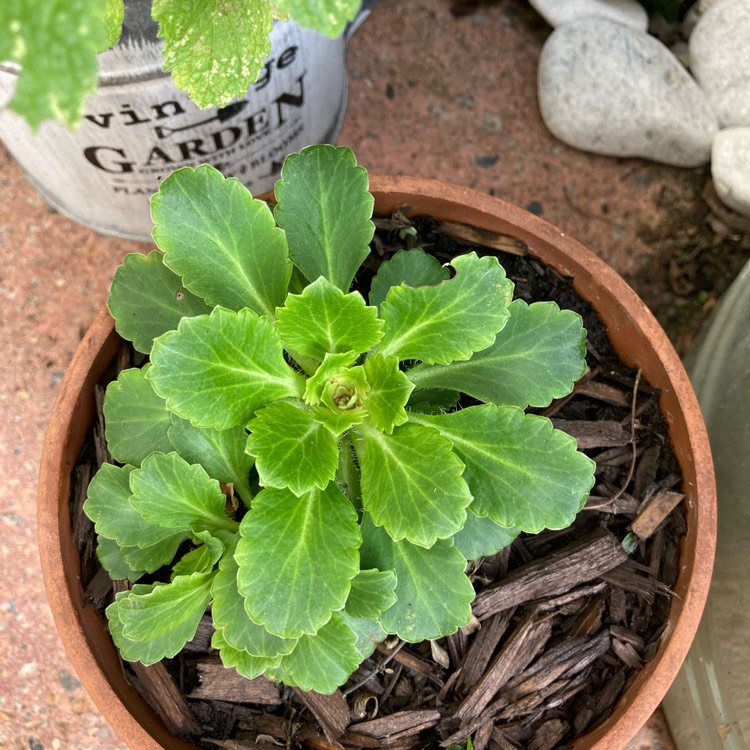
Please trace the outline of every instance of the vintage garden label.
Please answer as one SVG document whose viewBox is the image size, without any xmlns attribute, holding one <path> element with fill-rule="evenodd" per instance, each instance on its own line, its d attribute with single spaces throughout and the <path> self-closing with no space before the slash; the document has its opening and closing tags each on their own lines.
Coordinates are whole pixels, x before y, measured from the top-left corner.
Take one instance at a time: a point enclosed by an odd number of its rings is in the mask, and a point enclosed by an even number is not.
<svg viewBox="0 0 750 750">
<path fill-rule="evenodd" d="M 272 190 L 285 156 L 309 144 L 335 140 L 346 101 L 345 39 L 330 39 L 290 23 L 276 23 L 271 35 L 272 51 L 257 82 L 250 87 L 247 97 L 222 108 L 200 110 L 156 65 L 144 66 L 143 60 L 158 60 L 158 49 L 113 49 L 96 96 L 89 100 L 82 125 L 73 134 L 57 123 L 45 122 L 35 136 L 21 119 L 6 110 L 0 110 L 0 136 L 27 175 L 50 203 L 70 216 L 101 231 L 138 239 L 150 239 L 151 225 L 149 199 L 164 178 L 180 167 L 207 163 L 240 180 L 256 195 Z M 0 67 L 0 104 L 7 100 L 16 83 L 13 69 Z"/>
</svg>

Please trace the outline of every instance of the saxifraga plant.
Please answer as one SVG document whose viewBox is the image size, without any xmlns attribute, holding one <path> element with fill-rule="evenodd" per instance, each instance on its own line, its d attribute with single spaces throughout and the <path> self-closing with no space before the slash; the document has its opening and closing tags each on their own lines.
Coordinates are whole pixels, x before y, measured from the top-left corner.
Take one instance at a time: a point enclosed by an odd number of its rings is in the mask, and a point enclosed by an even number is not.
<svg viewBox="0 0 750 750">
<path fill-rule="evenodd" d="M 367 174 L 347 148 L 313 146 L 286 158 L 273 209 L 209 166 L 181 169 L 169 177 L 151 201 L 158 252 L 129 255 L 114 277 L 109 304 L 119 332 L 150 359 L 143 368 L 127 369 L 107 388 L 104 407 L 107 443 L 117 464 L 104 464 L 90 484 L 85 510 L 96 526 L 99 560 L 113 578 L 137 582 L 106 608 L 112 636 L 125 659 L 149 664 L 176 654 L 193 636 L 208 607 L 215 627 L 212 643 L 224 664 L 250 679 L 261 674 L 301 689 L 329 693 L 341 685 L 389 633 L 411 643 L 449 635 L 470 621 L 474 590 L 466 573 L 467 561 L 499 551 L 519 533 L 568 527 L 584 503 L 593 484 L 593 462 L 545 417 L 523 412 L 567 394 L 585 369 L 585 333 L 580 316 L 551 302 L 512 301 L 513 285 L 494 255 L 460 254 L 447 267 L 419 248 L 395 253 L 374 275 L 367 299 L 349 287 L 369 251 L 374 229 Z"/>
</svg>

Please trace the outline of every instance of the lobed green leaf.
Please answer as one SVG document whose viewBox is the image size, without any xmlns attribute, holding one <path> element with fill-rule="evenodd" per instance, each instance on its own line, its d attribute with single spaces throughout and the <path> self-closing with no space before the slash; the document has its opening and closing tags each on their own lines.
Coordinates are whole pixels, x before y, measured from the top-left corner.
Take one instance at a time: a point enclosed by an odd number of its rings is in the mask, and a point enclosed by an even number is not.
<svg viewBox="0 0 750 750">
<path fill-rule="evenodd" d="M 414 387 L 410 380 L 399 368 L 398 358 L 394 356 L 390 357 L 376 353 L 367 357 L 364 363 L 364 371 L 369 387 L 369 391 L 365 403 L 369 419 L 376 428 L 390 434 L 396 426 L 403 424 L 408 418 L 405 408 Z"/>
<path fill-rule="evenodd" d="M 178 635 L 181 640 L 184 632 L 190 632 L 192 638 L 210 601 L 210 591 L 214 573 L 195 573 L 187 576 L 178 576 L 170 583 L 156 586 L 147 593 L 140 594 L 134 593 L 120 601 L 118 609 L 118 618 L 122 626 L 122 632 L 125 637 L 134 641 L 148 641 L 166 635 Z"/>
<path fill-rule="evenodd" d="M 354 19 L 360 7 L 360 0 L 274 0 L 275 7 L 280 14 L 288 14 L 301 26 L 312 29 L 330 37 L 337 37 L 344 29 L 347 23 Z"/>
<path fill-rule="evenodd" d="M 256 80 L 271 50 L 270 36 L 273 20 L 270 0 L 256 0 L 244 3 L 228 3 L 223 0 L 205 0 L 200 3 L 185 3 L 178 0 L 153 0 L 152 15 L 159 23 L 159 35 L 164 38 L 164 70 L 171 71 L 176 85 L 187 92 L 199 108 L 223 106 L 246 95 L 249 85 Z"/>
<path fill-rule="evenodd" d="M 188 290 L 180 277 L 164 265 L 162 252 L 153 251 L 147 255 L 129 253 L 115 272 L 108 300 L 108 307 L 115 320 L 118 333 L 125 339 L 132 341 L 135 349 L 147 355 L 151 352 L 154 339 L 166 332 L 177 328 L 181 319 L 209 313 L 211 309 L 205 301 Z"/>
<path fill-rule="evenodd" d="M 511 300 L 513 285 L 494 256 L 478 257 L 474 252 L 453 258 L 451 264 L 456 271 L 456 276 L 435 286 L 415 288 L 403 285 L 392 288 L 381 306 L 381 315 L 385 324 L 383 340 L 380 345 L 380 352 L 386 355 L 397 355 L 400 360 L 415 359 L 425 362 L 446 364 L 456 360 L 466 360 L 474 353 L 491 345 L 509 317 L 508 306 Z"/>
<path fill-rule="evenodd" d="M 151 665 L 165 658 L 170 658 L 174 656 L 194 637 L 197 630 L 197 624 L 189 619 L 176 623 L 173 630 L 148 640 L 135 640 L 125 636 L 123 623 L 121 619 L 121 610 L 127 607 L 131 598 L 145 595 L 152 591 L 157 586 L 136 584 L 131 591 L 117 593 L 115 600 L 106 610 L 110 633 L 115 644 L 118 648 L 123 659 L 133 662 L 138 661 L 146 665 Z"/>
<path fill-rule="evenodd" d="M 506 528 L 497 524 L 488 516 L 478 516 L 469 505 L 465 526 L 452 538 L 455 548 L 468 560 L 474 560 L 484 556 L 493 555 L 511 544 L 515 538 L 519 535 L 520 531 L 514 527 Z"/>
<path fill-rule="evenodd" d="M 595 463 L 582 453 L 578 452 L 575 439 L 559 430 L 555 430 L 548 418 L 524 414 L 519 408 L 482 405 L 439 416 L 410 414 L 410 419 L 418 424 L 435 428 L 453 444 L 453 450 L 466 464 L 464 475 L 474 497 L 472 508 L 477 515 L 487 515 L 498 524 L 536 534 L 545 528 L 561 529 L 570 525 L 585 502 L 594 482 Z"/>
<path fill-rule="evenodd" d="M 415 248 L 411 250 L 401 250 L 397 252 L 389 259 L 383 262 L 372 280 L 371 287 L 368 297 L 370 304 L 380 308 L 391 288 L 404 284 L 411 287 L 433 286 L 450 278 L 450 271 L 433 256 L 428 254 L 422 248 Z"/>
<path fill-rule="evenodd" d="M 125 580 L 136 581 L 143 576 L 146 570 L 140 568 L 140 566 L 134 567 L 130 565 L 123 555 L 120 547 L 116 541 L 97 535 L 97 540 L 96 553 L 97 559 L 113 580 Z"/>
<path fill-rule="evenodd" d="M 167 435 L 171 424 L 171 416 L 166 407 L 166 403 L 154 390 L 151 384 L 145 377 L 148 365 L 144 368 L 134 368 L 122 371 L 116 381 L 112 381 L 107 387 L 104 402 L 105 434 L 109 451 L 115 460 L 121 463 L 139 466 L 145 458 L 153 452 L 168 452 L 173 448 Z"/>
<path fill-rule="evenodd" d="M 106 0 L 106 7 L 104 20 L 107 38 L 104 44 L 100 49 L 100 52 L 115 45 L 119 40 L 121 36 L 124 17 L 124 0 Z"/>
<path fill-rule="evenodd" d="M 228 669 L 234 668 L 239 674 L 248 679 L 252 680 L 264 673 L 270 668 L 279 666 L 282 656 L 271 658 L 254 656 L 243 650 L 236 648 L 227 642 L 221 631 L 217 630 L 213 633 L 211 644 L 213 648 L 218 650 L 223 665 Z"/>
<path fill-rule="evenodd" d="M 238 523 L 225 514 L 226 497 L 220 488 L 218 482 L 210 477 L 202 466 L 188 463 L 176 452 L 165 454 L 156 452 L 145 459 L 140 469 L 134 470 L 130 476 L 131 497 L 130 502 L 146 521 L 170 529 L 191 529 L 196 532 L 205 530 L 215 532 L 222 530 L 237 531 Z"/>
<path fill-rule="evenodd" d="M 151 201 L 154 240 L 164 252 L 164 263 L 183 279 L 186 286 L 213 306 L 220 306 L 237 311 L 248 307 L 258 314 L 274 319 L 276 307 L 284 303 L 292 270 L 285 234 L 276 225 L 272 212 L 265 202 L 253 198 L 244 185 L 235 178 L 226 178 L 216 169 L 207 164 L 196 168 L 185 167 L 174 172 L 163 182 Z"/>
<path fill-rule="evenodd" d="M 359 653 L 362 661 L 372 655 L 379 644 L 387 638 L 388 634 L 382 627 L 377 619 L 373 618 L 355 618 L 348 614 L 345 609 L 338 613 L 346 625 L 354 634 L 356 638 L 355 647 Z"/>
<path fill-rule="evenodd" d="M 305 379 L 286 364 L 281 339 L 269 321 L 248 309 L 236 312 L 216 307 L 210 315 L 182 320 L 177 331 L 168 332 L 155 341 L 152 356 L 152 367 L 147 375 L 157 393 L 166 399 L 169 410 L 199 426 L 222 430 L 248 423 L 256 409 L 271 401 L 291 396 L 302 396 Z"/>
<path fill-rule="evenodd" d="M 304 148 L 298 153 L 288 155 L 282 168 L 281 179 L 276 183 L 275 194 L 278 202 L 275 210 L 276 222 L 285 230 L 292 261 L 311 282 L 323 277 L 346 293 L 359 267 L 369 253 L 369 245 L 374 233 L 374 225 L 371 220 L 374 200 L 368 189 L 368 176 L 365 169 L 357 165 L 354 155 L 349 148 L 320 145 Z"/>
<path fill-rule="evenodd" d="M 395 571 L 397 582 L 395 591 L 397 598 L 396 603 L 379 617 L 382 627 L 389 633 L 394 633 L 404 640 L 414 643 L 451 634 L 470 620 L 474 590 L 465 573 L 466 560 L 450 541 L 440 540 L 428 550 L 405 541 L 395 541 L 381 528 L 375 526 L 367 515 L 362 524 L 363 543 L 361 550 L 362 567 Z"/>
<path fill-rule="evenodd" d="M 174 565 L 172 570 L 171 579 L 181 576 L 188 576 L 194 573 L 210 573 L 224 553 L 226 548 L 224 542 L 207 531 L 200 531 L 195 535 L 194 542 L 201 542 L 198 546 L 184 554 Z"/>
<path fill-rule="evenodd" d="M 436 430 L 409 423 L 396 428 L 390 436 L 364 423 L 355 429 L 354 443 L 361 470 L 361 489 L 364 509 L 370 513 L 375 524 L 383 527 L 394 540 L 406 539 L 416 545 L 429 548 L 439 539 L 449 538 L 462 527 L 466 518 L 466 508 L 473 500 L 462 474 L 465 466 L 452 451 L 451 443 Z"/>
<path fill-rule="evenodd" d="M 251 618 L 271 632 L 282 637 L 293 638 L 316 633 L 330 618 L 333 611 L 343 608 L 351 587 L 351 580 L 359 570 L 359 547 L 361 539 L 355 509 L 332 481 L 322 490 L 313 490 L 298 498 L 287 489 L 264 489 L 255 497 L 252 508 L 243 519 L 240 529 L 241 536 L 235 556 L 239 567 L 237 587 L 246 600 L 246 609 Z"/>
<path fill-rule="evenodd" d="M 392 606 L 396 600 L 395 590 L 397 581 L 393 570 L 382 571 L 375 569 L 369 569 L 360 571 L 352 581 L 352 587 L 344 609 L 352 618 L 363 619 L 374 619 Z"/>
<path fill-rule="evenodd" d="M 316 488 L 321 490 L 335 477 L 338 465 L 338 440 L 332 431 L 315 419 L 312 413 L 302 401 L 289 400 L 274 402 L 259 410 L 248 425 L 250 435 L 247 440 L 247 452 L 255 457 L 256 467 L 261 484 L 266 487 L 287 488 L 296 495 L 302 495 Z"/>
<path fill-rule="evenodd" d="M 78 127 L 84 113 L 85 99 L 96 92 L 98 75 L 96 54 L 107 47 L 108 33 L 105 21 L 108 9 L 106 0 L 48 0 L 42 4 L 27 0 L 4 0 L 0 6 L 0 61 L 14 61 L 22 67 L 10 106 L 14 112 L 23 117 L 34 131 L 47 119 L 57 119 L 71 129 Z"/>
<path fill-rule="evenodd" d="M 301 637 L 294 650 L 282 660 L 282 665 L 296 685 L 305 690 L 326 694 L 332 693 L 349 678 L 363 660 L 362 654 L 357 648 L 357 636 L 347 625 L 339 613 L 334 612 L 327 623 L 314 634 Z"/>
<path fill-rule="evenodd" d="M 419 388 L 446 388 L 459 390 L 480 400 L 501 405 L 514 405 L 524 409 L 528 406 L 545 407 L 554 399 L 567 395 L 585 371 L 585 332 L 580 315 L 570 310 L 561 310 L 554 302 L 539 302 L 528 305 L 522 300 L 514 300 L 509 307 L 510 318 L 491 346 L 476 353 L 468 360 L 449 364 L 419 365 L 409 371 L 409 378 Z"/>
<path fill-rule="evenodd" d="M 131 503 L 130 479 L 136 467 L 130 466 L 118 467 L 112 464 L 104 464 L 90 482 L 84 508 L 85 513 L 94 523 L 97 534 L 116 543 L 124 562 L 133 570 L 141 573 L 154 571 L 172 560 L 179 544 L 189 536 L 189 527 L 167 528 L 144 519 Z M 111 545 L 107 545 L 104 552 L 115 565 Z"/>
<path fill-rule="evenodd" d="M 383 324 L 378 318 L 376 308 L 369 306 L 358 292 L 345 293 L 322 276 L 306 287 L 302 293 L 289 295 L 284 306 L 277 309 L 277 327 L 288 350 L 322 361 L 326 355 L 353 351 L 357 354 L 368 351 L 381 340 Z"/>
<path fill-rule="evenodd" d="M 252 500 L 252 493 L 249 483 L 249 473 L 254 463 L 253 458 L 245 452 L 247 433 L 243 427 L 235 427 L 224 430 L 197 427 L 173 414 L 168 434 L 171 445 L 188 463 L 201 465 L 212 478 L 224 483 L 231 483 L 246 505 Z"/>
<path fill-rule="evenodd" d="M 223 641 L 232 648 L 242 651 L 255 658 L 265 660 L 277 660 L 283 655 L 289 654 L 296 644 L 296 639 L 287 639 L 271 634 L 261 625 L 257 624 L 251 620 L 245 608 L 245 599 L 239 592 L 237 578 L 239 566 L 234 557 L 234 548 L 221 561 L 212 586 L 212 616 L 214 624 Z"/>
</svg>

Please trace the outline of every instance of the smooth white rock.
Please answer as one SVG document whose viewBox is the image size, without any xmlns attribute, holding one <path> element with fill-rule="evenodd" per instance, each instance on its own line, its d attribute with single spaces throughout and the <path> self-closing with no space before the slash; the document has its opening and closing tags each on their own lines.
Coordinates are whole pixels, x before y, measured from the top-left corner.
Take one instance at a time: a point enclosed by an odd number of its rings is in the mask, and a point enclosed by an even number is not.
<svg viewBox="0 0 750 750">
<path fill-rule="evenodd" d="M 716 118 L 701 90 L 670 51 L 655 38 L 606 19 L 590 17 L 557 28 L 546 41 L 541 54 L 538 71 L 538 91 L 541 114 L 549 130 L 562 141 L 581 150 L 610 155 L 642 157 L 677 166 L 693 167 L 708 163 L 713 139 L 718 129 Z"/>
<path fill-rule="evenodd" d="M 709 8 L 723 0 L 699 0 L 687 12 L 682 22 L 682 32 L 686 39 L 689 37 L 701 16 L 709 10 Z"/>
<path fill-rule="evenodd" d="M 725 205 L 750 218 L 750 127 L 727 128 L 719 132 L 714 140 L 712 151 L 711 172 L 716 193 Z"/>
<path fill-rule="evenodd" d="M 700 17 L 689 39 L 689 55 L 691 71 L 708 98 L 722 126 L 750 126 L 750 0 L 722 0 L 710 6 Z"/>
<path fill-rule="evenodd" d="M 648 29 L 649 20 L 647 12 L 637 0 L 530 0 L 531 6 L 554 28 L 588 16 L 604 17 L 644 32 Z"/>
</svg>

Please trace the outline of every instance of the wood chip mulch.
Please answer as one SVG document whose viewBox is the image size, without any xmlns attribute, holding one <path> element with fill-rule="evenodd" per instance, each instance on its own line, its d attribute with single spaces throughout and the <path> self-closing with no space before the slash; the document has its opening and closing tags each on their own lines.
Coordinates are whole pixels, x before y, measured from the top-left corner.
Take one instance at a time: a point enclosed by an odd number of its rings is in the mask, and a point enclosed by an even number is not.
<svg viewBox="0 0 750 750">
<path fill-rule="evenodd" d="M 587 328 L 589 372 L 570 396 L 540 411 L 573 436 L 597 465 L 595 488 L 572 528 L 522 536 L 497 555 L 471 563 L 469 570 L 477 592 L 470 624 L 450 637 L 415 645 L 392 639 L 382 644 L 339 691 L 329 696 L 303 692 L 259 678 L 251 682 L 224 668 L 210 648 L 211 622 L 207 614 L 195 638 L 176 658 L 153 666 L 123 665 L 132 682 L 157 709 L 175 734 L 191 738 L 199 748 L 234 750 L 273 748 L 390 748 L 397 750 L 462 746 L 471 737 L 474 748 L 546 750 L 563 747 L 604 720 L 643 664 L 654 657 L 670 610 L 671 593 L 679 568 L 679 545 L 686 528 L 679 469 L 670 446 L 667 427 L 658 407 L 658 395 L 639 374 L 626 368 L 613 353 L 602 324 L 567 281 L 526 255 L 526 249 L 514 238 L 482 236 L 483 252 L 496 252 L 516 286 L 516 294 L 527 300 L 551 299 L 582 314 Z M 90 444 L 75 471 L 71 509 L 82 562 L 82 581 L 89 604 L 102 612 L 114 595 L 113 583 L 95 560 L 93 527 L 81 510 L 90 478 L 103 461 L 109 460 L 100 423 L 93 428 Z M 407 243 L 424 247 L 443 259 L 472 248 L 477 238 L 465 229 L 417 221 L 417 237 L 399 217 L 381 222 L 374 249 L 385 256 Z M 125 345 L 108 379 L 122 369 L 141 363 Z"/>
</svg>

